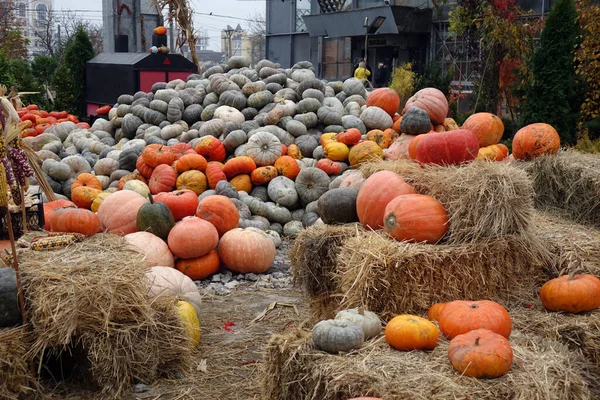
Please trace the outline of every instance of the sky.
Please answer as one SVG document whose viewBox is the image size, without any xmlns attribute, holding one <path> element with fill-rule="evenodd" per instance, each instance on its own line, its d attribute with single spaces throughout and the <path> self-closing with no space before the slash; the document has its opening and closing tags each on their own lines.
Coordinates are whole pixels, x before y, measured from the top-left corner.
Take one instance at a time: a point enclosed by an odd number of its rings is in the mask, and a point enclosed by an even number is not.
<svg viewBox="0 0 600 400">
<path fill-rule="evenodd" d="M 257 13 L 265 14 L 265 0 L 189 0 L 193 9 L 197 12 L 209 14 L 210 13 L 231 17 L 229 18 L 196 14 L 194 18 L 194 27 L 203 31 L 205 30 L 209 38 L 209 50 L 221 51 L 220 31 L 225 28 L 228 24 L 234 27 L 239 23 L 246 29 L 248 22 L 243 19 L 250 19 Z M 96 22 L 101 22 L 102 0 L 54 0 L 54 9 L 59 10 L 82 10 L 77 14 L 84 18 Z"/>
</svg>

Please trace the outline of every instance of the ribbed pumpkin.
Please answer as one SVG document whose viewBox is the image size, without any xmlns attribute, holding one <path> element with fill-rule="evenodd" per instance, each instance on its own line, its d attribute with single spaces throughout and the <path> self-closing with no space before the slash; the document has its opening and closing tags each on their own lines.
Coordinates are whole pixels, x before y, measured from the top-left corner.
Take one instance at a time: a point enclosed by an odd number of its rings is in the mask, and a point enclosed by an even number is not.
<svg viewBox="0 0 600 400">
<path fill-rule="evenodd" d="M 220 164 L 216 163 L 209 163 L 206 168 L 206 175 L 210 189 L 214 189 L 219 181 L 228 179 L 223 171 L 223 167 Z"/>
<path fill-rule="evenodd" d="M 151 167 L 155 168 L 159 165 L 171 165 L 175 159 L 175 156 L 170 147 L 157 144 L 150 144 L 144 148 L 141 156 L 146 164 Z"/>
<path fill-rule="evenodd" d="M 220 266 L 220 260 L 216 250 L 211 250 L 208 254 L 194 259 L 179 259 L 175 264 L 175 268 L 193 280 L 202 280 L 208 278 L 219 270 Z"/>
<path fill-rule="evenodd" d="M 253 159 L 247 156 L 242 156 L 238 157 L 235 157 L 229 160 L 224 164 L 223 171 L 227 179 L 231 179 L 236 176 L 242 174 L 250 174 L 257 168 L 256 164 Z"/>
<path fill-rule="evenodd" d="M 391 200 L 401 195 L 416 194 L 416 190 L 409 184 L 404 181 L 400 176 L 393 172 L 389 171 L 381 171 L 372 175 L 364 182 L 360 188 L 357 200 L 357 212 L 359 220 L 364 227 L 376 230 L 384 227 L 384 219 L 386 207 Z"/>
<path fill-rule="evenodd" d="M 303 158 L 302 153 L 300 149 L 297 145 L 293 144 L 287 147 L 287 155 L 291 157 L 292 158 L 299 160 Z"/>
<path fill-rule="evenodd" d="M 273 166 L 264 166 L 266 167 L 261 167 L 254 170 L 251 174 L 251 180 L 254 185 L 264 185 L 269 183 L 273 179 L 278 176 L 277 169 Z"/>
<path fill-rule="evenodd" d="M 91 207 L 91 211 L 97 213 L 100 206 L 104 199 L 105 199 L 111 194 L 113 193 L 109 192 L 102 192 L 97 195 L 92 203 Z"/>
<path fill-rule="evenodd" d="M 72 191 L 79 187 L 88 187 L 102 191 L 102 185 L 99 179 L 95 176 L 89 173 L 83 173 L 78 175 L 76 179 L 73 183 L 71 187 Z"/>
<path fill-rule="evenodd" d="M 45 223 L 44 230 L 50 230 L 50 223 L 52 215 L 57 209 L 62 208 L 77 208 L 77 206 L 72 202 L 68 200 L 64 200 L 56 200 L 43 204 L 44 218 Z"/>
<path fill-rule="evenodd" d="M 52 217 L 50 221 L 50 230 L 53 232 L 63 232 L 80 233 L 87 236 L 91 236 L 99 232 L 101 226 L 100 221 L 97 215 L 89 210 L 67 207 L 65 208 L 58 208 L 52 213 Z"/>
<path fill-rule="evenodd" d="M 349 152 L 348 159 L 351 166 L 355 167 L 365 162 L 375 160 L 379 160 L 383 158 L 383 151 L 379 145 L 372 141 L 365 141 L 352 147 Z"/>
<path fill-rule="evenodd" d="M 276 249 L 272 240 L 268 238 L 266 234 L 247 229 L 236 228 L 224 234 L 219 243 L 218 253 L 222 263 L 224 265 L 231 270 L 240 273 L 264 273 L 269 269 L 275 258 Z"/>
<path fill-rule="evenodd" d="M 127 190 L 128 191 L 119 191 L 110 195 L 101 203 L 97 214 L 100 220 L 102 229 L 115 234 L 123 236 L 137 231 L 136 225 L 137 213 L 142 205 L 147 203 L 147 200 L 136 192 Z"/>
<path fill-rule="evenodd" d="M 342 143 L 349 146 L 357 144 L 361 139 L 361 133 L 359 129 L 355 128 L 351 128 L 338 133 L 335 137 L 335 141 Z"/>
<path fill-rule="evenodd" d="M 250 176 L 245 174 L 241 174 L 236 176 L 229 181 L 238 191 L 244 191 L 248 193 L 252 190 L 253 185 L 252 184 L 251 178 Z"/>
<path fill-rule="evenodd" d="M 325 133 L 319 137 L 319 144 L 324 147 L 329 143 L 331 142 L 335 142 L 336 140 L 337 133 Z"/>
<path fill-rule="evenodd" d="M 512 329 L 512 321 L 506 309 L 501 305 L 495 302 L 487 300 L 477 301 L 468 301 L 456 300 L 446 304 L 439 315 L 438 323 L 443 334 L 450 339 L 456 336 L 473 330 L 482 328 L 491 330 L 509 339 Z"/>
<path fill-rule="evenodd" d="M 162 192 L 170 192 L 174 188 L 176 183 L 177 175 L 174 169 L 170 165 L 166 165 L 162 164 L 155 168 L 149 181 L 148 185 L 152 194 L 156 194 Z"/>
<path fill-rule="evenodd" d="M 208 162 L 213 161 L 223 162 L 226 157 L 226 152 L 225 148 L 219 139 L 209 135 L 210 136 L 205 136 L 198 141 L 194 149 L 198 154 L 203 156 Z"/>
<path fill-rule="evenodd" d="M 190 170 L 182 173 L 176 180 L 176 186 L 177 190 L 183 190 L 188 189 L 193 191 L 197 195 L 201 195 L 205 190 L 206 192 L 208 183 L 205 174 L 197 170 Z"/>
<path fill-rule="evenodd" d="M 572 272 L 571 274 L 562 276 L 551 280 L 545 283 L 540 290 L 540 298 L 545 308 L 550 311 L 558 311 L 576 313 L 590 311 L 594 310 L 600 306 L 600 280 L 596 277 L 590 274 L 579 274 Z"/>
<path fill-rule="evenodd" d="M 432 132 L 422 135 L 415 139 L 411 145 L 414 145 L 414 160 L 425 164 L 448 165 L 458 165 L 470 162 L 476 158 L 479 150 L 479 143 L 474 133 L 465 129 L 461 129 L 447 132 Z"/>
<path fill-rule="evenodd" d="M 385 131 L 379 130 L 372 130 L 367 133 L 366 140 L 375 142 L 383 149 L 387 149 L 398 136 L 398 134 L 392 129 L 386 129 Z"/>
<path fill-rule="evenodd" d="M 486 379 L 499 377 L 504 375 L 510 370 L 513 359 L 513 352 L 508 340 L 503 336 L 486 329 L 477 329 L 458 336 L 451 340 L 448 349 L 448 357 L 453 367 L 462 375 L 479 379 L 482 378 Z"/>
<path fill-rule="evenodd" d="M 187 259 L 197 258 L 205 255 L 216 248 L 219 240 L 219 236 L 216 228 L 209 222 L 195 216 L 191 216 L 184 218 L 176 224 L 169 234 L 168 239 L 168 244 L 171 251 L 174 255 L 180 258 Z"/>
<path fill-rule="evenodd" d="M 343 162 L 347 159 L 349 154 L 349 150 L 348 146 L 343 143 L 333 141 L 326 144 L 324 148 L 324 156 L 330 160 L 335 161 L 339 161 Z"/>
<path fill-rule="evenodd" d="M 184 156 L 190 154 L 196 154 L 194 150 L 190 144 L 188 143 L 183 142 L 179 142 L 171 146 L 171 149 L 175 156 L 175 160 L 177 161 L 183 157 Z"/>
<path fill-rule="evenodd" d="M 142 231 L 125 235 L 124 239 L 131 245 L 135 247 L 143 256 L 147 267 L 164 266 L 173 268 L 175 264 L 173 256 L 166 243 L 159 237 L 149 232 Z"/>
<path fill-rule="evenodd" d="M 155 203 L 151 195 L 148 197 L 149 203 L 142 205 L 138 211 L 136 219 L 136 227 L 139 232 L 148 232 L 153 234 L 165 241 L 167 240 L 169 232 L 175 226 L 175 220 L 172 213 L 166 204 L 159 202 Z"/>
<path fill-rule="evenodd" d="M 152 173 L 154 170 L 154 168 L 149 166 L 144 160 L 142 156 L 139 156 L 136 163 L 136 168 L 141 175 L 148 179 L 151 177 Z"/>
<path fill-rule="evenodd" d="M 560 138 L 556 130 L 550 125 L 543 123 L 534 123 L 521 128 L 515 135 L 512 142 L 512 154 L 515 160 L 530 160 L 541 155 L 548 154 L 556 154 L 560 147 Z"/>
<path fill-rule="evenodd" d="M 424 110 L 429 114 L 432 124 L 436 125 L 438 124 L 442 124 L 448 113 L 448 102 L 445 95 L 439 89 L 433 88 L 425 88 L 420 90 L 407 100 L 404 108 L 403 113 L 411 107 L 414 106 L 418 107 Z"/>
<path fill-rule="evenodd" d="M 400 106 L 400 98 L 398 94 L 395 90 L 388 88 L 379 88 L 372 91 L 368 96 L 366 102 L 367 107 L 374 106 L 381 108 L 391 116 L 393 117 L 395 113 L 397 113 Z"/>
<path fill-rule="evenodd" d="M 480 147 L 484 147 L 496 144 L 501 140 L 504 132 L 504 126 L 502 120 L 497 116 L 490 113 L 480 112 L 472 115 L 464 122 L 461 128 L 471 130 L 477 136 Z"/>
<path fill-rule="evenodd" d="M 317 161 L 316 167 L 322 170 L 328 174 L 329 175 L 339 175 L 341 172 L 341 167 L 340 163 L 336 162 L 329 159 L 321 159 Z"/>
<path fill-rule="evenodd" d="M 97 195 L 101 193 L 101 190 L 90 187 L 84 186 L 80 186 L 71 191 L 71 199 L 79 208 L 90 209 L 93 201 Z"/>
<path fill-rule="evenodd" d="M 384 216 L 384 228 L 386 232 L 396 240 L 414 242 L 436 243 L 444 236 L 448 229 L 449 219 L 448 215 L 443 205 L 433 197 L 417 194 L 400 195 L 392 200 L 386 205 Z"/>
<path fill-rule="evenodd" d="M 500 143 L 480 148 L 476 159 L 488 160 L 493 161 L 502 161 L 508 157 L 508 147 Z"/>
<path fill-rule="evenodd" d="M 201 155 L 195 153 L 193 154 L 187 154 L 178 159 L 176 163 L 176 171 L 180 174 L 186 171 L 193 170 L 204 172 L 207 166 L 207 160 Z"/>
<path fill-rule="evenodd" d="M 220 195 L 213 195 L 204 198 L 199 203 L 197 209 L 196 216 L 213 224 L 217 230 L 220 237 L 226 232 L 238 226 L 239 218 L 239 212 L 236 206 L 230 198 Z"/>
<path fill-rule="evenodd" d="M 297 161 L 291 157 L 286 155 L 278 158 L 275 162 L 274 165 L 277 171 L 279 176 L 284 176 L 290 179 L 294 180 L 300 172 L 300 167 Z"/>
<path fill-rule="evenodd" d="M 155 203 L 164 203 L 171 212 L 175 221 L 179 221 L 185 217 L 195 215 L 198 205 L 198 197 L 192 190 L 177 190 L 177 191 L 158 193 L 154 198 Z"/>
</svg>

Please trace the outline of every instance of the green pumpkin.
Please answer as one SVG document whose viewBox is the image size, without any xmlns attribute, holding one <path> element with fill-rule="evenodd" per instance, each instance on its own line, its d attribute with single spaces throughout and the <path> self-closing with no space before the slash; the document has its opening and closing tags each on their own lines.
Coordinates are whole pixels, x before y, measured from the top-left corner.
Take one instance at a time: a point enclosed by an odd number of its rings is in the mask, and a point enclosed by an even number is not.
<svg viewBox="0 0 600 400">
<path fill-rule="evenodd" d="M 163 203 L 154 203 L 153 198 L 150 194 L 149 197 L 149 203 L 142 205 L 137 213 L 136 224 L 137 231 L 147 231 L 161 238 L 166 242 L 170 231 L 175 225 L 175 220 L 169 208 Z"/>
</svg>

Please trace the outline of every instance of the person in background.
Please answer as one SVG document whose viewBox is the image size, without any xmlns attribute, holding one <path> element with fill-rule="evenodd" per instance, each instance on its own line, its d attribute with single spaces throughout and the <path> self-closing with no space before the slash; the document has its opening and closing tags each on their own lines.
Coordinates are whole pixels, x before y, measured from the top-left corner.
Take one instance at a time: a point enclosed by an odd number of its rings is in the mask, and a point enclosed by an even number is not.
<svg viewBox="0 0 600 400">
<path fill-rule="evenodd" d="M 386 87 L 389 81 L 390 77 L 389 69 L 386 63 L 379 63 L 378 65 L 378 69 L 376 74 L 375 81 L 376 87 L 380 88 L 382 87 Z"/>
<path fill-rule="evenodd" d="M 354 77 L 357 79 L 361 80 L 365 86 L 366 87 L 372 87 L 371 83 L 369 81 L 369 76 L 371 76 L 371 72 L 367 69 L 364 61 L 360 61 L 359 65 L 354 72 Z"/>
</svg>

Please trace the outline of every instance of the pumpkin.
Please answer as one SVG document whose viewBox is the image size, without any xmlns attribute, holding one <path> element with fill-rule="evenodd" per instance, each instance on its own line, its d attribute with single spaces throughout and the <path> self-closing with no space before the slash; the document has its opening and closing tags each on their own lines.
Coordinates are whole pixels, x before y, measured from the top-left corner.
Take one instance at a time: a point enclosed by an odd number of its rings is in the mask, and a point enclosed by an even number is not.
<svg viewBox="0 0 600 400">
<path fill-rule="evenodd" d="M 192 347 L 195 348 L 199 345 L 200 341 L 200 325 L 197 313 L 194 308 L 192 304 L 188 302 L 179 300 L 177 303 L 177 310 L 180 317 L 182 319 L 184 330 L 191 343 Z"/>
<path fill-rule="evenodd" d="M 223 171 L 227 179 L 231 179 L 236 176 L 242 174 L 250 174 L 257 168 L 256 164 L 252 158 L 245 156 L 241 156 L 232 158 L 225 163 L 223 167 Z"/>
<path fill-rule="evenodd" d="M 224 180 L 228 179 L 223 171 L 223 166 L 217 163 L 209 163 L 206 168 L 206 175 L 208 183 L 210 189 L 215 189 L 218 182 Z"/>
<path fill-rule="evenodd" d="M 186 155 L 197 155 L 190 144 L 188 143 L 179 142 L 171 146 L 171 149 L 175 156 L 175 160 L 177 161 Z"/>
<path fill-rule="evenodd" d="M 191 304 L 198 315 L 200 315 L 201 300 L 201 296 L 195 283 L 188 277 L 174 268 L 162 266 L 157 266 L 149 269 L 145 276 L 148 287 L 148 294 L 151 299 L 165 297 L 174 297 L 180 300 L 184 300 Z"/>
<path fill-rule="evenodd" d="M 207 221 L 214 225 L 220 237 L 222 236 L 228 231 L 238 226 L 239 218 L 239 213 L 237 208 L 231 199 L 225 196 L 219 195 L 215 195 L 204 198 L 198 204 L 196 216 Z"/>
<path fill-rule="evenodd" d="M 356 308 L 352 309 L 348 309 L 338 312 L 335 317 L 336 320 L 345 320 L 353 322 L 357 324 L 362 328 L 365 340 L 378 336 L 381 332 L 382 326 L 380 319 L 375 313 L 361 308 Z"/>
<path fill-rule="evenodd" d="M 436 125 L 433 129 L 434 132 L 442 132 L 446 131 L 444 127 L 442 126 L 444 125 Z"/>
<path fill-rule="evenodd" d="M 400 98 L 398 94 L 395 90 L 388 88 L 379 88 L 372 91 L 367 97 L 366 102 L 367 107 L 374 106 L 378 107 L 382 109 L 392 117 L 397 113 L 400 106 Z"/>
<path fill-rule="evenodd" d="M 470 162 L 477 157 L 479 149 L 479 143 L 477 138 L 473 132 L 465 129 L 461 129 L 447 132 L 432 132 L 413 140 L 414 148 L 414 152 L 410 157 L 421 163 L 441 165 L 458 165 Z"/>
<path fill-rule="evenodd" d="M 170 165 L 166 165 L 162 164 L 162 165 L 157 166 L 153 172 L 148 185 L 152 194 L 156 194 L 162 192 L 167 192 L 172 191 L 174 187 L 177 179 L 177 175 L 175 171 Z"/>
<path fill-rule="evenodd" d="M 356 208 L 356 204 L 358 193 L 358 189 L 346 187 L 347 188 L 339 188 L 327 191 L 317 200 L 318 213 L 325 224 L 340 224 L 357 222 L 358 218 Z"/>
<path fill-rule="evenodd" d="M 372 141 L 365 141 L 352 147 L 349 152 L 348 157 L 349 162 L 352 167 L 356 167 L 363 163 L 370 161 L 381 159 L 383 158 L 383 151 L 381 147 L 376 143 Z"/>
<path fill-rule="evenodd" d="M 373 107 L 367 107 L 361 112 L 360 117 L 368 131 L 369 130 L 377 129 L 384 130 L 392 127 L 393 121 L 391 117 L 383 110 L 381 108 L 372 106 Z"/>
<path fill-rule="evenodd" d="M 177 190 L 184 190 L 188 189 L 193 191 L 196 195 L 200 195 L 202 193 L 207 189 L 208 183 L 205 174 L 197 170 L 190 170 L 182 173 L 176 180 L 176 186 Z"/>
<path fill-rule="evenodd" d="M 93 201 L 97 195 L 101 193 L 101 190 L 85 186 L 81 186 L 74 189 L 71 194 L 71 199 L 79 208 L 90 209 Z"/>
<path fill-rule="evenodd" d="M 402 121 L 400 127 L 401 132 L 406 134 L 417 135 L 426 133 L 430 131 L 432 127 L 430 118 L 428 113 L 424 110 L 418 107 L 410 107 L 406 112 L 402 118 Z"/>
<path fill-rule="evenodd" d="M 349 150 L 348 146 L 343 143 L 333 141 L 328 143 L 324 147 L 324 156 L 333 161 L 344 161 L 348 158 Z"/>
<path fill-rule="evenodd" d="M 508 147 L 501 143 L 499 144 L 495 144 L 485 147 L 481 147 L 478 152 L 477 159 L 487 160 L 494 161 L 502 161 L 508 157 Z"/>
<path fill-rule="evenodd" d="M 178 191 L 158 193 L 153 200 L 157 203 L 162 203 L 166 205 L 170 211 L 175 221 L 179 221 L 186 217 L 195 215 L 198 205 L 198 196 L 192 190 L 176 190 Z"/>
<path fill-rule="evenodd" d="M 164 266 L 174 268 L 174 259 L 172 254 L 164 240 L 149 232 L 136 232 L 124 236 L 125 240 L 142 254 L 147 267 Z"/>
<path fill-rule="evenodd" d="M 356 128 L 351 128 L 338 133 L 335 136 L 335 141 L 342 143 L 349 146 L 356 145 L 361 139 L 361 131 Z"/>
<path fill-rule="evenodd" d="M 478 329 L 457 336 L 451 340 L 448 350 L 448 357 L 453 367 L 462 375 L 477 378 L 496 378 L 505 375 L 511 368 L 513 357 L 513 352 L 508 340 L 503 336 L 486 329 Z"/>
<path fill-rule="evenodd" d="M 53 214 L 57 209 L 64 208 L 78 208 L 72 201 L 60 199 L 52 201 L 43 204 L 44 220 L 45 221 L 44 230 L 50 230 L 50 222 Z"/>
<path fill-rule="evenodd" d="M 409 147 L 413 140 L 416 136 L 406 134 L 402 133 L 388 148 L 384 150 L 384 159 L 393 161 L 401 159 L 410 159 L 409 151 Z"/>
<path fill-rule="evenodd" d="M 277 171 L 279 176 L 283 176 L 290 179 L 294 180 L 300 172 L 300 167 L 297 162 L 293 158 L 288 155 L 280 157 L 275 161 L 274 166 Z"/>
<path fill-rule="evenodd" d="M 347 352 L 361 347 L 364 341 L 364 334 L 361 326 L 351 321 L 345 320 L 326 320 L 318 322 L 313 328 L 312 332 L 313 342 L 317 349 L 330 353 Z"/>
<path fill-rule="evenodd" d="M 468 301 L 456 300 L 446 304 L 439 315 L 438 323 L 443 334 L 450 339 L 456 336 L 473 330 L 482 328 L 491 330 L 509 339 L 512 328 L 512 321 L 506 309 L 501 305 L 495 302 L 486 300 L 480 301 Z"/>
<path fill-rule="evenodd" d="M 443 124 L 442 122 L 442 127 L 443 125 L 445 131 L 456 130 L 460 129 L 458 125 L 454 119 L 450 118 L 445 118 Z"/>
<path fill-rule="evenodd" d="M 226 157 L 226 152 L 225 148 L 219 139 L 213 136 L 204 136 L 197 142 L 194 149 L 197 153 L 205 158 L 209 162 L 214 161 L 223 162 Z"/>
<path fill-rule="evenodd" d="M 212 249 L 208 254 L 194 259 L 179 259 L 175 264 L 175 268 L 193 280 L 202 280 L 207 278 L 217 272 L 220 267 L 220 260 L 216 251 Z"/>
<path fill-rule="evenodd" d="M 188 259 L 197 258 L 205 255 L 216 248 L 219 241 L 219 236 L 216 228 L 210 222 L 194 216 L 184 218 L 178 222 L 168 235 L 168 245 L 172 253 L 179 258 Z"/>
<path fill-rule="evenodd" d="M 416 190 L 409 184 L 404 181 L 400 176 L 390 171 L 380 171 L 370 176 L 362 185 L 359 191 L 356 202 L 357 214 L 360 222 L 365 228 L 376 230 L 384 227 L 384 220 L 386 205 L 393 199 L 401 195 L 416 194 Z"/>
<path fill-rule="evenodd" d="M 593 275 L 587 274 L 579 274 L 573 271 L 571 274 L 562 276 L 551 280 L 545 283 L 540 290 L 540 298 L 545 308 L 550 311 L 558 311 L 576 313 L 591 311 L 600 306 L 600 280 Z"/>
<path fill-rule="evenodd" d="M 273 165 L 274 163 L 282 154 L 281 141 L 274 135 L 265 131 L 260 131 L 250 137 L 246 146 L 246 155 L 253 159 L 257 166 L 262 166 Z M 288 149 L 288 154 L 290 154 L 291 145 Z"/>
<path fill-rule="evenodd" d="M 151 194 L 149 197 L 149 203 L 142 205 L 138 211 L 136 219 L 136 229 L 140 232 L 148 232 L 153 234 L 165 241 L 168 239 L 168 234 L 175 224 L 175 220 L 170 210 L 166 204 L 159 202 L 155 203 Z"/>
<path fill-rule="evenodd" d="M 355 190 L 360 190 L 360 186 L 361 187 L 365 180 L 364 176 L 361 171 L 355 170 L 343 175 L 338 188 L 351 187 L 357 189 Z"/>
<path fill-rule="evenodd" d="M 165 164 L 167 165 L 171 165 L 175 159 L 175 155 L 172 151 L 170 147 L 157 144 L 151 144 L 146 146 L 142 152 L 141 155 L 145 163 L 150 167 L 155 168 L 159 165 Z"/>
<path fill-rule="evenodd" d="M 515 160 L 530 160 L 541 155 L 548 154 L 556 154 L 560 147 L 560 138 L 556 130 L 550 125 L 543 123 L 534 123 L 521 128 L 515 135 L 512 142 L 512 154 Z"/>
<path fill-rule="evenodd" d="M 406 351 L 417 350 L 417 349 L 428 350 L 434 349 L 437 345 L 439 337 L 439 330 L 433 323 L 424 318 L 413 315 L 404 314 L 392 318 L 387 324 L 384 332 L 386 343 L 398 350 Z"/>
<path fill-rule="evenodd" d="M 157 26 L 153 31 L 154 34 L 159 35 L 166 35 L 167 31 L 167 29 L 163 26 Z"/>
<path fill-rule="evenodd" d="M 242 174 L 231 179 L 229 183 L 235 187 L 237 191 L 244 191 L 248 193 L 252 190 L 252 183 L 250 175 Z"/>
<path fill-rule="evenodd" d="M 425 88 L 420 90 L 407 100 L 403 112 L 403 114 L 409 109 L 414 106 L 418 107 L 426 111 L 430 117 L 431 123 L 435 125 L 443 123 L 448 113 L 448 102 L 443 92 L 435 88 Z"/>
<path fill-rule="evenodd" d="M 377 130 L 372 130 L 367 133 L 366 140 L 375 142 L 383 149 L 387 149 L 398 136 L 398 134 L 392 129 L 386 129 L 385 131 Z"/>
<path fill-rule="evenodd" d="M 97 214 L 100 220 L 102 229 L 111 233 L 123 236 L 130 233 L 136 232 L 136 224 L 137 214 L 141 206 L 147 203 L 146 199 L 134 191 L 119 191 L 107 197 L 101 204 L 98 210 Z"/>
<path fill-rule="evenodd" d="M 302 153 L 300 149 L 296 144 L 291 144 L 293 145 L 288 146 L 286 154 L 287 155 L 292 158 L 297 160 L 301 160 L 303 157 Z"/>
<path fill-rule="evenodd" d="M 276 249 L 272 240 L 268 238 L 266 234 L 261 233 L 248 229 L 235 228 L 225 233 L 221 238 L 218 249 L 218 253 L 221 260 L 222 264 L 231 270 L 240 273 L 262 273 L 267 271 L 274 261 Z"/>
<path fill-rule="evenodd" d="M 136 172 L 134 172 L 120 178 L 118 182 L 118 190 L 123 190 L 125 184 L 130 181 L 133 180 L 139 180 L 144 183 L 146 184 L 147 182 L 145 178 L 140 174 Z"/>
<path fill-rule="evenodd" d="M 428 319 L 432 321 L 438 321 L 440 313 L 441 313 L 446 304 L 447 303 L 436 303 L 429 308 L 428 313 Z"/>
<path fill-rule="evenodd" d="M 103 190 L 100 180 L 96 176 L 89 173 L 82 173 L 77 176 L 71 187 L 72 191 L 79 187 L 87 187 L 99 190 Z"/>
<path fill-rule="evenodd" d="M 277 204 L 281 206 L 288 207 L 294 206 L 297 202 L 298 198 L 298 194 L 296 190 L 294 181 L 288 178 L 283 176 L 279 176 L 270 181 L 267 189 L 268 197 Z"/>
<path fill-rule="evenodd" d="M 91 211 L 95 213 L 97 213 L 101 204 L 105 198 L 106 199 L 110 194 L 113 194 L 110 192 L 101 192 L 103 193 L 99 193 L 93 201 L 91 207 Z"/>
<path fill-rule="evenodd" d="M 301 200 L 306 204 L 316 200 L 323 194 L 328 191 L 330 182 L 329 176 L 323 171 L 314 167 L 306 167 L 301 170 L 296 179 L 295 184 L 296 190 Z"/>
<path fill-rule="evenodd" d="M 126 182 L 124 186 L 123 185 L 123 190 L 132 190 L 136 192 L 146 198 L 150 195 L 150 190 L 148 186 L 144 183 L 138 180 L 131 180 L 127 182 Z"/>
<path fill-rule="evenodd" d="M 471 130 L 477 136 L 480 147 L 485 147 L 496 144 L 501 140 L 504 132 L 504 126 L 502 120 L 497 116 L 490 113 L 480 112 L 472 115 L 464 122 L 461 128 Z"/>
<path fill-rule="evenodd" d="M 341 172 L 341 163 L 335 162 L 329 159 L 321 159 L 317 161 L 316 167 L 322 170 L 328 174 L 329 175 L 339 175 Z"/>
<path fill-rule="evenodd" d="M 449 221 L 448 215 L 443 205 L 433 197 L 417 194 L 409 194 L 399 196 L 393 199 L 387 204 L 384 214 L 384 228 L 386 232 L 396 240 L 414 242 L 436 243 L 445 235 L 448 229 Z"/>
<path fill-rule="evenodd" d="M 139 156 L 136 163 L 136 168 L 140 174 L 144 177 L 148 179 L 151 177 L 152 173 L 154 170 L 154 168 L 149 166 L 144 160 L 143 157 Z"/>
<path fill-rule="evenodd" d="M 272 166 L 264 166 L 266 167 L 261 167 L 254 170 L 251 174 L 251 180 L 254 185 L 262 185 L 267 184 L 278 175 L 277 169 Z"/>
<path fill-rule="evenodd" d="M 60 232 L 79 233 L 88 236 L 92 236 L 100 231 L 100 220 L 96 214 L 88 210 L 69 207 L 56 209 L 52 214 L 50 222 L 50 230 L 53 232 Z"/>
<path fill-rule="evenodd" d="M 336 137 L 338 133 L 325 133 L 319 137 L 319 144 L 324 147 L 326 145 L 331 142 L 335 142 L 336 141 Z"/>
<path fill-rule="evenodd" d="M 207 160 L 201 155 L 193 153 L 195 154 L 186 154 L 179 158 L 175 164 L 177 173 L 181 174 L 186 171 L 193 170 L 204 172 L 207 166 Z"/>
</svg>

